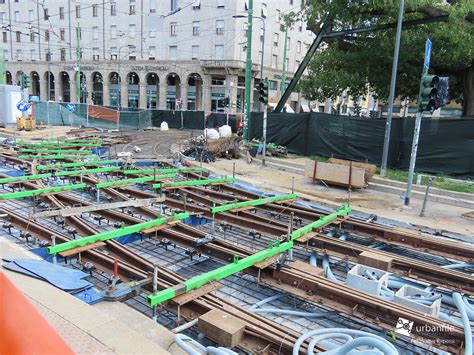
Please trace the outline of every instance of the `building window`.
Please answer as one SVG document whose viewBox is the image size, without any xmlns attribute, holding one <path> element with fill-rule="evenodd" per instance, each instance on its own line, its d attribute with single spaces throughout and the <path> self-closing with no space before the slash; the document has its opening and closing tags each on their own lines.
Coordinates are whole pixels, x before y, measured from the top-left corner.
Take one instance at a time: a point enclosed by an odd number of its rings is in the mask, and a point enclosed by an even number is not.
<svg viewBox="0 0 474 355">
<path fill-rule="evenodd" d="M 278 82 L 273 80 L 269 80 L 268 85 L 269 90 L 275 90 L 275 92 L 278 88 Z"/>
<path fill-rule="evenodd" d="M 291 38 L 289 37 L 287 37 L 287 49 L 290 49 L 291 47 Z"/>
<path fill-rule="evenodd" d="M 177 58 L 177 46 L 170 46 L 169 49 L 169 59 L 172 60 L 176 60 Z"/>
<path fill-rule="evenodd" d="M 66 61 L 66 50 L 65 48 L 61 48 L 60 51 L 60 60 L 62 61 Z"/>
<path fill-rule="evenodd" d="M 149 49 L 149 59 L 151 60 L 155 60 L 156 52 L 156 47 L 154 46 L 150 46 Z"/>
<path fill-rule="evenodd" d="M 34 11 L 35 10 L 29 10 L 29 22 L 33 22 L 35 20 Z"/>
<path fill-rule="evenodd" d="M 278 24 L 281 20 L 281 11 L 277 9 L 276 12 L 276 14 L 275 19 Z"/>
<path fill-rule="evenodd" d="M 81 7 L 80 5 L 76 5 L 75 8 L 75 12 L 76 18 L 81 18 L 81 14 L 80 13 Z"/>
<path fill-rule="evenodd" d="M 302 32 L 303 30 L 303 24 L 301 21 L 299 24 L 299 32 Z"/>
<path fill-rule="evenodd" d="M 44 15 L 44 20 L 46 21 L 50 20 L 49 19 L 48 9 L 46 8 L 43 9 Z"/>
<path fill-rule="evenodd" d="M 19 50 L 16 50 L 16 59 L 18 60 L 22 60 L 23 58 L 22 50 L 21 49 L 17 49 Z"/>
<path fill-rule="evenodd" d="M 59 14 L 60 20 L 63 20 L 65 17 L 64 7 L 60 7 L 59 10 Z"/>
<path fill-rule="evenodd" d="M 266 18 L 267 16 L 267 4 L 263 3 L 262 4 L 261 13 L 261 17 Z"/>
<path fill-rule="evenodd" d="M 200 22 L 198 21 L 194 21 L 193 24 L 193 36 L 198 36 L 199 34 L 199 28 Z"/>
<path fill-rule="evenodd" d="M 149 34 L 150 39 L 151 38 L 155 38 L 156 36 L 156 34 L 155 29 L 152 29 Z"/>
<path fill-rule="evenodd" d="M 131 4 L 129 7 L 129 15 L 135 15 L 136 13 L 136 6 L 135 4 Z"/>
<path fill-rule="evenodd" d="M 92 6 L 93 17 L 98 17 L 98 5 L 95 4 L 93 5 Z"/>
<path fill-rule="evenodd" d="M 116 8 L 116 4 L 111 4 L 111 16 L 116 16 L 117 14 Z"/>
<path fill-rule="evenodd" d="M 193 10 L 199 10 L 201 7 L 201 0 L 193 0 Z"/>
<path fill-rule="evenodd" d="M 111 58 L 112 60 L 116 60 L 118 55 L 117 54 L 117 47 L 112 47 L 110 48 Z"/>
<path fill-rule="evenodd" d="M 7 32 L 2 32 L 2 37 L 3 43 L 7 43 Z"/>
<path fill-rule="evenodd" d="M 93 59 L 94 61 L 98 61 L 100 58 L 99 53 L 100 49 L 98 47 L 94 47 L 93 50 Z"/>
<path fill-rule="evenodd" d="M 30 42 L 35 42 L 35 32 L 31 31 L 30 34 Z"/>
<path fill-rule="evenodd" d="M 193 45 L 192 48 L 192 59 L 198 59 L 199 57 L 199 45 Z"/>
<path fill-rule="evenodd" d="M 6 23 L 6 13 L 4 12 L 0 12 L 0 24 L 2 24 Z"/>
<path fill-rule="evenodd" d="M 301 53 L 301 43 L 302 45 L 301 41 L 297 41 L 297 46 L 296 50 L 297 48 L 297 53 Z"/>
<path fill-rule="evenodd" d="M 150 0 L 149 6 L 150 8 L 150 13 L 156 13 L 156 0 Z"/>
<path fill-rule="evenodd" d="M 134 46 L 130 46 L 129 49 L 129 60 L 135 60 L 136 58 L 136 54 L 135 56 L 136 51 L 136 47 Z"/>
<path fill-rule="evenodd" d="M 274 33 L 274 45 L 277 46 L 278 46 L 279 40 L 279 35 L 278 33 Z"/>
<path fill-rule="evenodd" d="M 111 39 L 116 39 L 117 37 L 117 26 L 115 25 L 111 25 L 110 27 L 110 31 Z"/>
<path fill-rule="evenodd" d="M 301 63 L 299 62 L 301 61 L 296 60 L 296 66 L 295 71 L 299 68 Z"/>
<path fill-rule="evenodd" d="M 60 39 L 61 41 L 65 41 L 65 31 L 64 29 L 60 29 Z"/>
<path fill-rule="evenodd" d="M 217 8 L 225 8 L 225 0 L 218 0 L 217 3 Z"/>
<path fill-rule="evenodd" d="M 20 22 L 20 13 L 19 11 L 15 11 L 14 16 L 15 22 L 18 22 L 16 23 Z"/>
<path fill-rule="evenodd" d="M 49 42 L 50 38 L 50 35 L 49 30 L 45 30 L 45 34 L 44 38 L 45 36 L 45 41 L 48 42 Z"/>
<path fill-rule="evenodd" d="M 263 28 L 260 28 L 260 41 L 263 42 L 264 40 L 264 36 L 265 32 Z"/>
<path fill-rule="evenodd" d="M 179 0 L 171 0 L 171 11 L 175 11 L 179 6 Z"/>
<path fill-rule="evenodd" d="M 92 28 L 93 32 L 93 40 L 99 40 L 99 27 L 95 26 Z"/>
<path fill-rule="evenodd" d="M 136 32 L 136 25 L 134 24 L 129 24 L 129 37 L 131 38 L 135 38 Z"/>
<path fill-rule="evenodd" d="M 21 42 L 21 33 L 20 31 L 16 31 L 16 42 L 19 42 L 17 43 Z"/>
<path fill-rule="evenodd" d="M 278 56 L 276 55 L 272 55 L 272 68 L 276 69 L 278 64 Z"/>
<path fill-rule="evenodd" d="M 177 23 L 175 22 L 171 22 L 170 25 L 170 36 L 175 36 L 177 35 L 176 31 L 177 27 Z"/>
<path fill-rule="evenodd" d="M 33 61 L 37 59 L 36 55 L 36 51 L 35 49 L 31 49 L 30 52 L 30 59 Z"/>
<path fill-rule="evenodd" d="M 224 30 L 225 26 L 224 20 L 217 20 L 216 23 L 216 34 L 218 35 L 222 35 L 224 34 Z"/>
<path fill-rule="evenodd" d="M 215 59 L 220 59 L 220 60 L 224 59 L 224 45 L 215 45 Z"/>
</svg>

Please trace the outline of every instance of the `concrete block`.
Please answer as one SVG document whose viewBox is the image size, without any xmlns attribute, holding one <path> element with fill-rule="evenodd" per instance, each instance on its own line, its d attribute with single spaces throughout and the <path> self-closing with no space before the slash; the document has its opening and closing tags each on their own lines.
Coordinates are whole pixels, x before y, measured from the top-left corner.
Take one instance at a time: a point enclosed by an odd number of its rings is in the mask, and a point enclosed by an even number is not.
<svg viewBox="0 0 474 355">
<path fill-rule="evenodd" d="M 388 273 L 382 270 L 363 265 L 357 264 L 348 272 L 347 277 L 347 284 L 348 286 L 365 292 L 371 294 L 379 296 L 382 285 L 387 286 L 388 282 Z M 374 280 L 371 278 L 367 275 L 371 275 L 376 278 Z"/>
<path fill-rule="evenodd" d="M 220 346 L 224 346 L 230 348 L 237 346 L 242 340 L 244 334 L 245 324 L 243 321 L 224 312 L 218 309 L 214 309 L 201 316 L 198 320 L 198 327 L 207 337 L 214 341 Z"/>
<path fill-rule="evenodd" d="M 417 311 L 426 315 L 429 315 L 437 318 L 439 314 L 441 303 L 441 298 L 435 300 L 430 302 L 430 304 L 423 304 L 416 301 L 419 299 L 424 299 L 426 300 L 433 296 L 433 293 L 428 291 L 413 287 L 409 285 L 405 285 L 395 293 L 394 302 Z"/>
<path fill-rule="evenodd" d="M 392 266 L 393 258 L 374 252 L 369 251 L 365 251 L 358 255 L 358 263 L 378 269 L 386 271 L 390 271 Z"/>
</svg>

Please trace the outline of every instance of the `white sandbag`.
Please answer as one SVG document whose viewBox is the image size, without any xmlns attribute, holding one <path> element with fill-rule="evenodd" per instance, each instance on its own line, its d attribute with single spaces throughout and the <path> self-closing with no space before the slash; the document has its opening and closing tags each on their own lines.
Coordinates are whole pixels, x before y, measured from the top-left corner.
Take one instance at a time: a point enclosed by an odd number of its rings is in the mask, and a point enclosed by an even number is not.
<svg viewBox="0 0 474 355">
<path fill-rule="evenodd" d="M 169 131 L 169 127 L 166 121 L 164 121 L 161 123 L 160 130 L 163 131 Z"/>
<path fill-rule="evenodd" d="M 220 137 L 219 133 L 214 129 L 210 128 L 212 129 L 205 129 L 205 136 L 209 139 L 219 139 Z"/>
<path fill-rule="evenodd" d="M 219 127 L 219 133 L 221 137 L 230 137 L 232 134 L 232 130 L 230 126 L 229 125 L 225 125 L 221 127 Z"/>
</svg>

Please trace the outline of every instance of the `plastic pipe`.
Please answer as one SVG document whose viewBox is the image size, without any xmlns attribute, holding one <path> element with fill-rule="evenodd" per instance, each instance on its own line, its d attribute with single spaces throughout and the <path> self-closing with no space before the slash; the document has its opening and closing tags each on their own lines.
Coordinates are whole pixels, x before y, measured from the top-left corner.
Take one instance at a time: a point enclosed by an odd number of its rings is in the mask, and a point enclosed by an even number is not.
<svg viewBox="0 0 474 355">
<path fill-rule="evenodd" d="M 338 238 L 343 241 L 347 240 L 347 239 L 349 235 L 348 233 L 344 233 Z"/>
<path fill-rule="evenodd" d="M 323 267 L 323 268 L 325 271 L 326 277 L 332 281 L 339 283 L 343 283 L 337 279 L 333 274 L 330 267 L 329 257 L 328 255 L 324 255 L 322 263 Z"/>
<path fill-rule="evenodd" d="M 183 334 L 176 334 L 174 338 L 175 341 L 177 345 L 183 349 L 188 355 L 201 355 L 206 352 L 206 348 L 202 345 L 193 339 Z M 194 348 L 191 347 L 192 344 Z"/>
<path fill-rule="evenodd" d="M 394 292 L 387 287 L 386 285 L 382 284 L 381 287 L 381 292 L 382 296 L 388 298 L 393 299 L 394 295 Z M 378 281 L 378 279 L 375 275 L 370 273 L 367 269 L 365 272 L 365 273 L 371 280 Z"/>
<path fill-rule="evenodd" d="M 468 315 L 466 311 L 466 306 L 460 293 L 454 292 L 452 295 L 453 300 L 461 316 L 461 320 L 463 325 L 465 337 L 465 355 L 473 355 L 473 343 L 471 326 L 470 324 Z"/>
<path fill-rule="evenodd" d="M 463 327 L 463 324 L 456 319 L 455 319 L 451 316 L 446 313 L 442 312 L 439 312 L 439 318 L 446 321 L 450 322 L 460 327 Z"/>
<path fill-rule="evenodd" d="M 456 263 L 458 264 L 454 264 L 442 266 L 442 268 L 448 269 L 452 269 L 469 268 L 474 268 L 474 264 L 464 263 Z"/>
<path fill-rule="evenodd" d="M 463 297 L 463 301 L 466 307 L 465 308 L 466 311 L 470 320 L 474 320 L 474 306 L 470 304 L 467 298 L 465 297 Z"/>
<path fill-rule="evenodd" d="M 298 311 L 288 310 L 276 308 L 255 308 L 257 309 L 252 309 L 252 312 L 259 313 L 270 313 L 281 314 L 292 315 L 301 317 L 312 318 L 321 318 L 329 316 L 328 312 L 314 312 L 316 313 Z"/>
<path fill-rule="evenodd" d="M 352 340 L 348 342 L 337 350 L 336 353 L 338 355 L 345 355 L 349 353 L 349 351 L 353 350 L 360 346 L 366 346 L 373 347 L 383 352 L 383 354 L 389 355 L 390 354 L 398 354 L 398 352 L 395 348 L 395 353 L 393 347 L 394 346 L 388 346 L 392 344 L 387 343 L 384 339 L 380 338 L 381 339 L 365 336 L 367 337 L 361 337 Z"/>
<path fill-rule="evenodd" d="M 314 252 L 313 252 L 310 257 L 310 265 L 317 267 L 317 254 Z"/>
</svg>

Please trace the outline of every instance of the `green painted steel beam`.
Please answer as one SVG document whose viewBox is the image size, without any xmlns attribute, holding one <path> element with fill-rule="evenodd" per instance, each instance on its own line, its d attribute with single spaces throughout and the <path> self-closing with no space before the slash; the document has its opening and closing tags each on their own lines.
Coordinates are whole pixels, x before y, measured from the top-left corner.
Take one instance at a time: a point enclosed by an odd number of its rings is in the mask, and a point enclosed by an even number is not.
<svg viewBox="0 0 474 355">
<path fill-rule="evenodd" d="M 20 149 L 20 153 L 53 153 L 64 154 L 68 154 L 72 153 L 78 155 L 92 154 L 92 150 L 85 150 L 59 149 L 34 149 L 26 148 L 24 149 Z"/>
<path fill-rule="evenodd" d="M 333 213 L 327 216 L 322 217 L 318 220 L 293 232 L 290 236 L 290 240 L 282 243 L 278 241 L 274 244 L 270 244 L 268 248 L 257 253 L 240 260 L 235 257 L 233 262 L 204 274 L 193 277 L 174 287 L 168 288 L 148 296 L 148 305 L 153 306 L 171 299 L 181 294 L 187 293 L 206 284 L 214 281 L 218 281 L 248 268 L 256 264 L 293 248 L 295 240 L 310 232 L 315 228 L 321 227 L 331 222 L 335 221 L 338 217 L 346 215 L 352 210 L 350 206 L 341 206 Z"/>
<path fill-rule="evenodd" d="M 96 188 L 102 188 L 115 187 L 132 184 L 140 184 L 152 181 L 156 181 L 164 179 L 169 179 L 177 176 L 177 174 L 166 174 L 164 175 L 158 175 L 155 177 L 153 176 L 133 179 L 129 179 L 114 181 L 103 182 L 98 184 L 96 184 Z"/>
<path fill-rule="evenodd" d="M 239 272 L 276 255 L 285 252 L 293 247 L 293 241 L 271 244 L 268 248 L 240 260 L 235 257 L 233 263 L 221 267 L 201 275 L 199 275 L 185 281 L 181 284 L 172 288 L 168 288 L 148 296 L 148 305 L 153 306 L 171 299 L 181 294 L 189 292 L 213 281 L 217 281 Z"/>
<path fill-rule="evenodd" d="M 96 160 L 94 161 L 81 162 L 71 163 L 61 163 L 49 165 L 38 165 L 36 168 L 37 170 L 41 170 L 69 168 L 75 167 L 90 166 L 98 166 L 110 164 L 114 164 L 118 161 L 114 160 Z"/>
<path fill-rule="evenodd" d="M 24 176 L 11 177 L 7 178 L 0 178 L 0 184 L 14 183 L 26 181 L 35 180 L 46 178 L 48 178 L 52 176 L 52 174 L 48 173 L 44 174 L 40 174 Z"/>
<path fill-rule="evenodd" d="M 20 159 L 30 159 L 51 160 L 61 160 L 72 159 L 70 160 L 79 159 L 88 159 L 97 158 L 97 156 L 95 155 L 89 155 L 91 156 L 85 155 L 81 156 L 67 155 L 21 155 L 17 157 Z"/>
<path fill-rule="evenodd" d="M 211 208 L 210 211 L 212 214 L 236 209 L 248 207 L 252 207 L 267 204 L 285 200 L 296 199 L 298 195 L 294 194 L 287 194 L 283 195 L 273 197 L 263 198 L 254 200 L 225 204 Z"/>
<path fill-rule="evenodd" d="M 91 244 L 101 241 L 105 241 L 126 235 L 139 232 L 143 230 L 159 226 L 167 223 L 184 219 L 190 217 L 189 213 L 179 213 L 181 214 L 176 214 L 168 218 L 164 217 L 149 221 L 121 228 L 74 240 L 54 246 L 48 247 L 48 254 L 55 254 L 78 247 L 82 247 Z"/>
<path fill-rule="evenodd" d="M 144 174 L 163 173 L 174 173 L 195 172 L 199 172 L 204 170 L 204 168 L 195 167 L 187 167 L 183 168 L 161 168 L 153 169 L 129 170 L 122 172 L 125 174 L 132 174 L 137 175 Z"/>
<path fill-rule="evenodd" d="M 87 184 L 74 184 L 72 185 L 62 186 L 58 186 L 32 190 L 18 192 L 3 194 L 0 195 L 0 200 L 11 200 L 28 197 L 49 193 L 66 191 L 80 189 L 85 188 Z"/>
<path fill-rule="evenodd" d="M 236 179 L 232 178 L 219 178 L 217 179 L 198 180 L 186 181 L 179 181 L 175 182 L 165 183 L 154 184 L 153 187 L 154 188 L 158 189 L 162 188 L 175 187 L 183 187 L 192 186 L 207 185 L 212 184 L 227 183 L 231 183 L 236 181 Z"/>
<path fill-rule="evenodd" d="M 20 147 L 37 148 L 46 148 L 44 149 L 51 148 L 72 147 L 83 147 L 90 148 L 95 147 L 99 147 L 102 145 L 99 143 L 56 143 L 48 142 L 42 143 L 22 142 L 18 142 L 18 140 L 15 144 Z"/>
<path fill-rule="evenodd" d="M 298 229 L 291 233 L 291 240 L 295 240 L 310 232 L 314 229 L 322 227 L 327 224 L 332 222 L 339 217 L 346 216 L 352 211 L 352 207 L 343 205 L 337 208 L 334 213 L 327 215 L 328 216 L 321 215 L 319 220 Z"/>
</svg>

